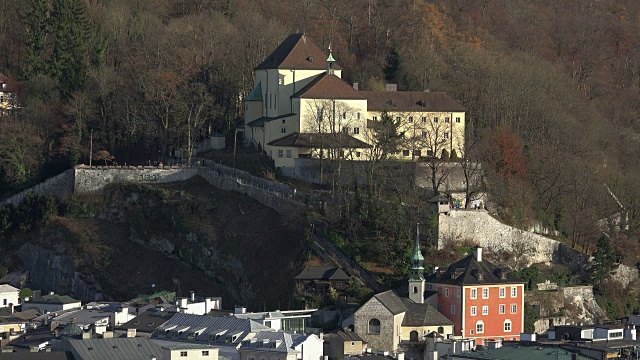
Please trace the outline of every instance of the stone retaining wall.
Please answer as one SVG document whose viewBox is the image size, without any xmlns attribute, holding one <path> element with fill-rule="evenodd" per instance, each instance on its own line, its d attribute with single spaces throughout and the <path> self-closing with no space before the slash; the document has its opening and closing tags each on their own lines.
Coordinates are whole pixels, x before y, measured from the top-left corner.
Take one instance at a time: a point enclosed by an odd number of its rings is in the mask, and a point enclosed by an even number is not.
<svg viewBox="0 0 640 360">
<path fill-rule="evenodd" d="M 16 206 L 26 199 L 30 194 L 43 195 L 43 194 L 60 196 L 74 191 L 74 169 L 70 169 L 58 175 L 48 179 L 38 184 L 19 193 L 1 201 L 0 205 L 11 205 Z"/>
<path fill-rule="evenodd" d="M 438 249 L 444 248 L 458 241 L 469 240 L 495 253 L 504 252 L 510 252 L 522 255 L 523 266 L 539 263 L 548 264 L 552 263 L 571 264 L 579 268 L 588 262 L 588 257 L 575 250 L 568 247 L 560 242 L 544 236 L 509 226 L 502 223 L 483 210 L 451 210 L 448 215 L 439 214 Z"/>
<path fill-rule="evenodd" d="M 108 184 L 114 182 L 131 182 L 154 183 L 167 183 L 187 180 L 196 175 L 198 172 L 197 168 L 182 167 L 174 168 L 145 167 L 133 168 L 104 167 L 75 167 L 74 192 L 78 193 L 99 191 Z"/>
</svg>

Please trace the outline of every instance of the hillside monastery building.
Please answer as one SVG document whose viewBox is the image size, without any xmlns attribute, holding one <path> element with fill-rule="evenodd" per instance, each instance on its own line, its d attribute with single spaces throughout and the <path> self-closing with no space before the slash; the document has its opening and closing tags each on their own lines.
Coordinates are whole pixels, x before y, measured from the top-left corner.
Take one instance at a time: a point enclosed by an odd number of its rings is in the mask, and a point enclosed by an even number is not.
<svg viewBox="0 0 640 360">
<path fill-rule="evenodd" d="M 306 34 L 296 33 L 288 36 L 264 61 L 255 68 L 255 87 L 245 100 L 245 141 L 252 143 L 265 151 L 275 162 L 275 166 L 285 173 L 293 169 L 297 158 L 330 158 L 339 156 L 345 159 L 362 160 L 370 158 L 375 126 L 385 112 L 401 124 L 399 131 L 405 140 L 401 151 L 394 155 L 401 159 L 414 160 L 422 156 L 442 156 L 443 151 L 450 154 L 454 151 L 459 157 L 464 153 L 465 108 L 445 93 L 433 92 L 401 92 L 392 84 L 387 85 L 387 91 L 361 91 L 342 80 L 342 69 L 333 57 L 330 48 L 327 56 Z"/>
</svg>

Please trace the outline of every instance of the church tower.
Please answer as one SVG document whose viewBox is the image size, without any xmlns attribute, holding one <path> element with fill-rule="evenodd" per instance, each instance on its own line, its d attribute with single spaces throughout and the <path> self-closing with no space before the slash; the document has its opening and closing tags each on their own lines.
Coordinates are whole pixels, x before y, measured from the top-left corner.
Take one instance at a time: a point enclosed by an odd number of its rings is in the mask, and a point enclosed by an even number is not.
<svg viewBox="0 0 640 360">
<path fill-rule="evenodd" d="M 331 45 L 329 45 L 329 55 L 326 61 L 327 66 L 327 70 L 326 71 L 328 75 L 333 75 L 334 73 L 335 64 L 335 60 L 332 55 L 332 52 Z"/>
<path fill-rule="evenodd" d="M 416 303 L 424 303 L 425 282 L 424 275 L 424 268 L 423 264 L 424 260 L 420 250 L 419 235 L 419 222 L 416 226 L 416 241 L 414 253 L 411 260 L 410 276 L 408 281 L 409 285 L 409 298 Z"/>
</svg>

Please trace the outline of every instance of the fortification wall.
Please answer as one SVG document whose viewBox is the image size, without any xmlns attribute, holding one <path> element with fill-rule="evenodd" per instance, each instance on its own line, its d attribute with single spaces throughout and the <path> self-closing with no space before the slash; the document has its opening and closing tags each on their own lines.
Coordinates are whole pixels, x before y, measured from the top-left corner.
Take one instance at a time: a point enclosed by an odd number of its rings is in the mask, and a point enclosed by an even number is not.
<svg viewBox="0 0 640 360">
<path fill-rule="evenodd" d="M 500 222 L 483 210 L 451 210 L 448 215 L 439 214 L 438 250 L 447 247 L 458 241 L 470 240 L 494 253 L 511 252 L 521 257 L 522 265 L 527 266 L 537 263 L 553 263 L 570 264 L 579 268 L 588 261 L 587 257 L 576 250 L 572 249 L 557 241 L 544 236 L 509 226 Z"/>
<path fill-rule="evenodd" d="M 9 205 L 17 206 L 31 194 L 41 195 L 44 194 L 58 196 L 73 192 L 74 188 L 74 169 L 70 169 L 58 175 L 48 179 L 36 185 L 10 197 L 1 201 L 0 205 Z"/>
<path fill-rule="evenodd" d="M 197 168 L 184 168 L 180 167 L 176 168 L 140 167 L 136 168 L 130 167 L 76 167 L 73 190 L 78 193 L 99 191 L 111 182 L 131 182 L 154 183 L 166 183 L 187 180 L 198 173 Z"/>
</svg>

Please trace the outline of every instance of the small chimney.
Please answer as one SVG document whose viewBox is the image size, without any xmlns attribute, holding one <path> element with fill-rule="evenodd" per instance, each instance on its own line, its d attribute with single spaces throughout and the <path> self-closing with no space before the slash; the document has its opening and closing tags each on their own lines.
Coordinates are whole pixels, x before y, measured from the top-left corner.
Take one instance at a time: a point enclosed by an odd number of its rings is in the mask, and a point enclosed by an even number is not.
<svg viewBox="0 0 640 360">
<path fill-rule="evenodd" d="M 354 88 L 357 92 L 359 89 L 359 83 L 355 82 L 353 84 L 353 90 Z"/>
<path fill-rule="evenodd" d="M 107 339 L 112 338 L 114 337 L 114 333 L 111 331 L 105 331 L 103 334 L 103 339 Z"/>
<path fill-rule="evenodd" d="M 482 247 L 478 246 L 474 248 L 474 255 L 475 259 L 479 262 L 482 262 Z"/>
<path fill-rule="evenodd" d="M 236 306 L 234 312 L 234 314 L 245 314 L 246 312 L 246 308 L 241 306 Z"/>
<path fill-rule="evenodd" d="M 49 293 L 49 295 L 53 295 L 56 293 L 53 291 L 49 291 L 48 295 Z"/>
<path fill-rule="evenodd" d="M 13 303 L 10 303 L 8 307 L 9 307 L 9 313 L 12 314 L 14 313 L 14 307 Z"/>
<path fill-rule="evenodd" d="M 195 292 L 193 291 L 190 292 L 190 297 L 192 302 L 195 302 Z"/>
<path fill-rule="evenodd" d="M 45 352 L 51 352 L 52 350 L 52 346 L 50 345 L 46 345 L 45 348 Z"/>
<path fill-rule="evenodd" d="M 82 340 L 90 340 L 92 337 L 92 335 L 90 331 L 86 332 L 83 332 L 82 335 Z"/>
<path fill-rule="evenodd" d="M 397 84 L 386 84 L 385 87 L 385 91 L 391 92 L 396 91 L 397 91 Z"/>
<path fill-rule="evenodd" d="M 132 338 L 136 337 L 137 330 L 134 328 L 131 328 L 127 329 L 126 337 L 128 338 Z"/>
<path fill-rule="evenodd" d="M 434 274 L 438 274 L 439 267 L 437 266 L 435 266 L 433 272 Z"/>
<path fill-rule="evenodd" d="M 399 352 L 398 354 L 397 352 L 396 359 L 399 360 L 404 360 L 405 358 L 405 354 L 403 352 Z"/>
</svg>

